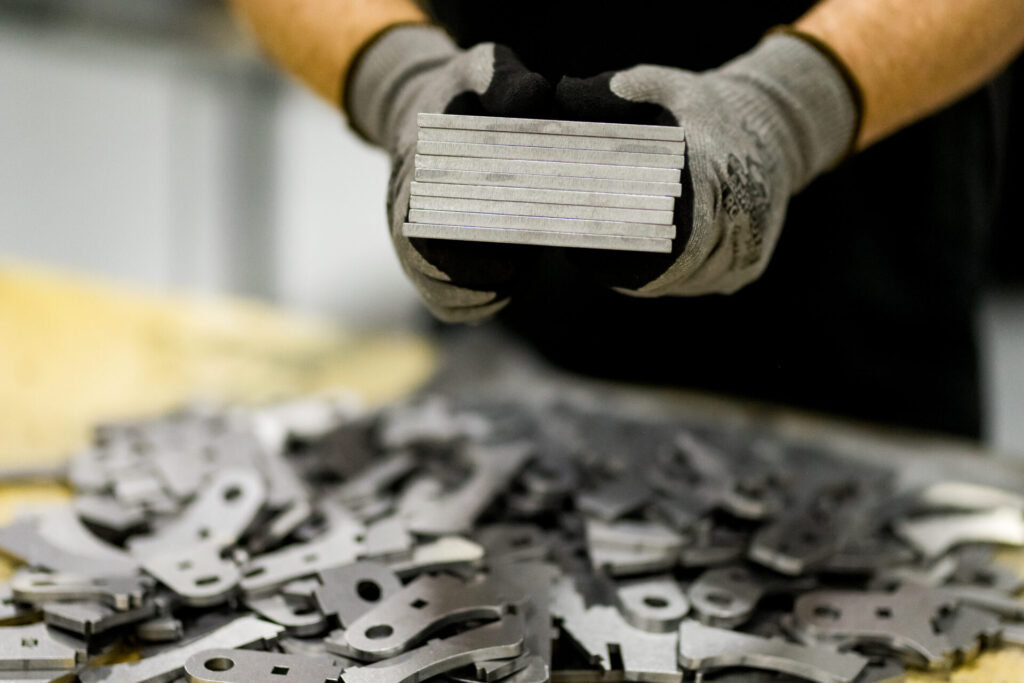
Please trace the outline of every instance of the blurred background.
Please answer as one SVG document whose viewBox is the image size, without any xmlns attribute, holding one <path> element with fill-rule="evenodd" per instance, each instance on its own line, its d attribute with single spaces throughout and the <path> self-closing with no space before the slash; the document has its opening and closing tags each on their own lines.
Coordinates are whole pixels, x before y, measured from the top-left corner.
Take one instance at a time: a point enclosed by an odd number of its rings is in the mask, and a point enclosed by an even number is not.
<svg viewBox="0 0 1024 683">
<path fill-rule="evenodd" d="M 47 264 L 152 288 L 235 294 L 260 298 L 287 308 L 326 315 L 350 328 L 409 328 L 423 323 L 414 292 L 393 257 L 384 224 L 384 192 L 388 171 L 386 157 L 354 138 L 334 110 L 270 67 L 245 35 L 235 26 L 222 3 L 214 0 L 0 0 L 0 259 Z M 994 446 L 1024 453 L 1024 276 L 1019 264 L 1024 248 L 1024 226 L 1006 210 L 993 251 L 993 289 L 981 319 L 988 372 L 989 440 Z M 1013 158 L 1007 204 L 1019 201 L 1021 160 Z"/>
</svg>

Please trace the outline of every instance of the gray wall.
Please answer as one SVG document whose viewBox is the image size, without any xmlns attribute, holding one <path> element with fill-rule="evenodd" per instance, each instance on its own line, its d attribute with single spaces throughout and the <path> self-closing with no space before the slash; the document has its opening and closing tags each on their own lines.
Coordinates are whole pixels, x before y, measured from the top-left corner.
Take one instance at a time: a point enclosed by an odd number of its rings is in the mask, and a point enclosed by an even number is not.
<svg viewBox="0 0 1024 683">
<path fill-rule="evenodd" d="M 0 21 L 0 256 L 47 262 L 154 286 L 241 293 L 268 297 L 290 306 L 334 314 L 360 325 L 399 324 L 405 320 L 415 298 L 392 255 L 384 221 L 384 189 L 388 171 L 386 158 L 351 135 L 333 109 L 296 85 L 279 78 L 245 47 L 182 43 L 166 38 L 139 38 L 102 28 Z"/>
</svg>

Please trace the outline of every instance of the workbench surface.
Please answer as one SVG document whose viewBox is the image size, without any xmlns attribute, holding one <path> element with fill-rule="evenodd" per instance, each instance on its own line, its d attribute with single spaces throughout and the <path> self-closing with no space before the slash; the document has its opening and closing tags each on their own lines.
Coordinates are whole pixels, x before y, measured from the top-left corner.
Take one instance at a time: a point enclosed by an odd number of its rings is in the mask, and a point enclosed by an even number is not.
<svg viewBox="0 0 1024 683">
<path fill-rule="evenodd" d="M 0 467 L 8 469 L 52 464 L 86 442 L 91 424 L 104 420 L 154 414 L 194 400 L 253 402 L 346 389 L 369 404 L 385 402 L 415 390 L 430 378 L 440 362 L 433 344 L 411 335 L 351 335 L 322 322 L 289 315 L 249 302 L 144 294 L 84 279 L 20 266 L 0 265 Z M 894 438 L 779 411 L 766 411 L 699 396 L 650 390 L 651 400 L 685 405 L 690 413 L 725 414 L 731 419 L 768 421 L 792 434 L 834 432 L 838 441 L 874 439 L 878 458 L 907 456 L 909 478 L 923 465 L 913 454 L 933 453 L 951 470 L 978 471 L 977 450 L 970 445 L 902 436 Z M 1021 683 L 1024 679 L 1024 650 L 1009 649 L 987 654 L 951 675 L 957 683 Z M 0 523 L 9 519 L 20 505 L 64 499 L 69 493 L 54 483 L 0 487 Z M 1000 559 L 1024 572 L 1024 552 L 1005 552 Z M 914 673 L 907 679 L 914 682 L 948 680 L 940 677 Z M 0 579 L 11 573 L 12 564 L 0 564 Z"/>
</svg>

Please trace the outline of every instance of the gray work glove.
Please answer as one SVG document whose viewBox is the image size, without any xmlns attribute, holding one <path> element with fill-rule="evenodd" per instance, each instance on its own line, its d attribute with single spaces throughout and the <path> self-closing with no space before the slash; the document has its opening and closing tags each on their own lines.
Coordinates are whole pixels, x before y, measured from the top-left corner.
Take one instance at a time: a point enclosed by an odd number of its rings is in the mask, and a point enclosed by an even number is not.
<svg viewBox="0 0 1024 683">
<path fill-rule="evenodd" d="M 522 246 L 408 238 L 402 235 L 402 225 L 407 219 L 417 137 L 417 114 L 421 112 L 533 117 L 550 111 L 553 88 L 541 75 L 528 71 L 509 49 L 489 43 L 477 45 L 466 51 L 460 50 L 441 29 L 425 26 L 404 26 L 389 30 L 369 47 L 354 66 L 348 82 L 346 106 L 353 127 L 372 142 L 386 149 L 393 159 L 387 206 L 391 237 L 403 269 L 416 286 L 428 308 L 441 320 L 449 322 L 479 322 L 507 305 L 512 284 L 532 253 Z"/>
<path fill-rule="evenodd" d="M 859 91 L 836 57 L 793 35 L 771 34 L 751 51 L 717 69 L 699 73 L 647 64 L 586 79 L 563 78 L 556 88 L 556 103 L 560 117 L 617 122 L 636 122 L 678 126 L 684 129 L 687 147 L 683 197 L 676 204 L 677 237 L 671 254 L 640 254 L 577 250 L 570 257 L 595 278 L 628 294 L 647 296 L 731 293 L 757 279 L 765 269 L 780 233 L 789 198 L 822 172 L 836 165 L 849 150 L 859 124 Z"/>
</svg>

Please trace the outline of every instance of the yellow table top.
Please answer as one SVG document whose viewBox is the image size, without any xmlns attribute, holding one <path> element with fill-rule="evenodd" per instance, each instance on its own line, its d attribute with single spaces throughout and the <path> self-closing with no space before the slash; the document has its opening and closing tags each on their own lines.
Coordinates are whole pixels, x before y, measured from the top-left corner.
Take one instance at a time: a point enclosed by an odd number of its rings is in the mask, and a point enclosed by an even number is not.
<svg viewBox="0 0 1024 683">
<path fill-rule="evenodd" d="M 388 401 L 411 391 L 429 377 L 436 364 L 436 352 L 426 340 L 408 335 L 351 335 L 321 321 L 290 315 L 252 302 L 141 293 L 79 277 L 22 266 L 0 265 L 0 468 L 53 463 L 87 442 L 91 425 L 99 421 L 158 413 L 194 400 L 254 402 L 346 389 L 371 404 Z M 987 654 L 947 678 L 913 672 L 906 680 L 916 683 L 950 680 L 960 683 L 1021 683 L 1024 679 L 1024 650 L 1008 649 Z M 69 495 L 62 487 L 47 485 L 0 487 L 0 524 L 10 518 L 19 505 L 60 500 Z M 1024 552 L 1006 552 L 1000 559 L 1024 571 Z M 14 568 L 0 560 L 0 581 Z"/>
</svg>

